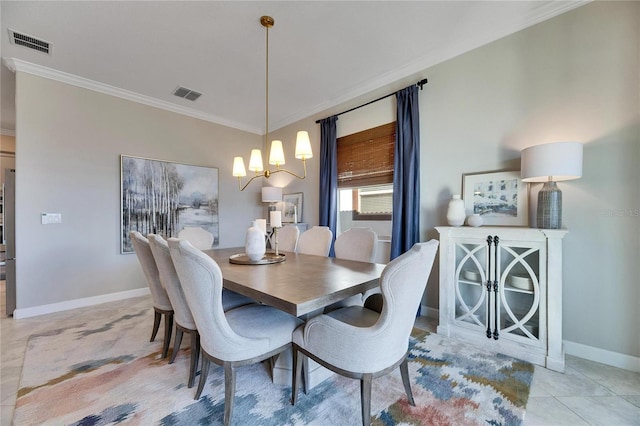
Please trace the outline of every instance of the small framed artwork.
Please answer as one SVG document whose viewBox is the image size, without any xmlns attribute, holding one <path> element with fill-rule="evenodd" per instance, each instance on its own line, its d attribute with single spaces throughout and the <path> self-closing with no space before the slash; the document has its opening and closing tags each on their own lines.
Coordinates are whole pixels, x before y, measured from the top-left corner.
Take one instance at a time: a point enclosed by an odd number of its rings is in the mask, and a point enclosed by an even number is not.
<svg viewBox="0 0 640 426">
<path fill-rule="evenodd" d="M 282 220 L 283 222 L 292 223 L 296 223 L 300 221 L 302 217 L 303 199 L 303 193 L 299 193 L 287 194 L 283 195 Z"/>
<path fill-rule="evenodd" d="M 484 225 L 508 226 L 528 226 L 528 200 L 527 185 L 520 179 L 520 171 L 494 171 L 487 172 L 463 174 L 463 198 L 467 216 L 474 214 L 478 214 L 482 217 Z"/>
</svg>

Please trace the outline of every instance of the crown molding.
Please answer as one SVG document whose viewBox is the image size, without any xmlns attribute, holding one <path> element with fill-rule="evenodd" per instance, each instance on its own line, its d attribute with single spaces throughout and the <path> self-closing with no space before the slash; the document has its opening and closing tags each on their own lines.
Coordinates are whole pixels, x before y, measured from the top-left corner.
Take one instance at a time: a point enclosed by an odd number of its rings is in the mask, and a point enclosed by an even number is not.
<svg viewBox="0 0 640 426">
<path fill-rule="evenodd" d="M 247 126 L 243 124 L 231 121 L 211 114 L 207 114 L 191 108 L 185 107 L 137 93 L 54 69 L 35 64 L 15 58 L 3 58 L 3 63 L 13 72 L 22 72 L 86 89 L 108 95 L 168 111 L 240 130 L 260 135 L 262 134 L 261 129 L 256 127 Z"/>
</svg>

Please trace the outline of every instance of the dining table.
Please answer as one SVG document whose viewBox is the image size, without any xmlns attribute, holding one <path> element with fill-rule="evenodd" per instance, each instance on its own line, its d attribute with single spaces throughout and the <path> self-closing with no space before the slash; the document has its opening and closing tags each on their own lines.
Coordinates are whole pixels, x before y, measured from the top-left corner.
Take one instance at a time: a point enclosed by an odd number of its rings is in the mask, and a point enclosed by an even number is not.
<svg viewBox="0 0 640 426">
<path fill-rule="evenodd" d="M 205 253 L 214 259 L 221 269 L 224 287 L 253 299 L 261 303 L 272 306 L 285 312 L 304 319 L 322 312 L 325 307 L 378 286 L 378 280 L 385 266 L 381 264 L 288 252 L 281 252 L 285 258 L 283 262 L 268 264 L 239 264 L 231 263 L 231 257 L 244 251 L 243 247 L 206 250 Z"/>
<path fill-rule="evenodd" d="M 251 298 L 260 303 L 274 307 L 304 320 L 323 313 L 325 307 L 379 286 L 379 278 L 386 265 L 323 256 L 309 255 L 292 252 L 279 252 L 284 256 L 284 260 L 277 263 L 240 264 L 231 262 L 232 258 L 243 254 L 244 247 L 227 248 L 206 250 L 204 252 L 216 261 L 222 271 L 223 287 Z M 293 369 L 291 351 L 287 351 L 276 360 L 272 369 L 273 383 L 290 386 Z M 305 357 L 304 364 L 306 387 L 309 389 L 333 375 L 330 371 Z"/>
</svg>

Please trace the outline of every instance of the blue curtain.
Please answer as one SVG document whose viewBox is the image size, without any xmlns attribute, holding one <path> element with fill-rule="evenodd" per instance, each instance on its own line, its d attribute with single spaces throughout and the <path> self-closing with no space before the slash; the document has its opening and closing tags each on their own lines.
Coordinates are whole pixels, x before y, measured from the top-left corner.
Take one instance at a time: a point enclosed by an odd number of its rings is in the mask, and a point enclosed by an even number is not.
<svg viewBox="0 0 640 426">
<path fill-rule="evenodd" d="M 333 116 L 322 120 L 320 124 L 321 128 L 320 159 L 319 218 L 319 225 L 329 227 L 333 233 L 335 239 L 337 227 L 338 199 L 337 186 L 337 137 L 336 126 L 337 116 Z M 335 257 L 333 242 L 328 256 Z"/>
<path fill-rule="evenodd" d="M 419 240 L 420 198 L 420 148 L 418 90 L 417 85 L 413 85 L 397 92 L 397 121 L 394 166 L 392 233 L 390 259 L 394 259 L 408 250 Z"/>
</svg>

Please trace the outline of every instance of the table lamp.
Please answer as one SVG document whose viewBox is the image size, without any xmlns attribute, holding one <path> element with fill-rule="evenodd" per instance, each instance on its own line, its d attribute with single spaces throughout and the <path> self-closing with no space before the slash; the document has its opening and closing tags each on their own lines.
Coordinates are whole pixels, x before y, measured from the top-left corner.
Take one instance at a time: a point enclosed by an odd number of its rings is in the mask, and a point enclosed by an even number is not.
<svg viewBox="0 0 640 426">
<path fill-rule="evenodd" d="M 577 179 L 582 176 L 583 144 L 578 142 L 556 142 L 528 147 L 521 151 L 521 177 L 524 182 L 545 182 L 538 194 L 537 216 L 536 223 L 538 228 L 547 229 L 560 229 L 562 225 L 562 194 L 556 183 L 558 181 Z"/>
<path fill-rule="evenodd" d="M 283 193 L 282 188 L 278 187 L 269 186 L 267 187 L 262 187 L 262 202 L 266 203 L 270 203 L 268 210 L 270 212 L 276 210 L 276 203 L 282 201 L 282 197 Z"/>
</svg>

